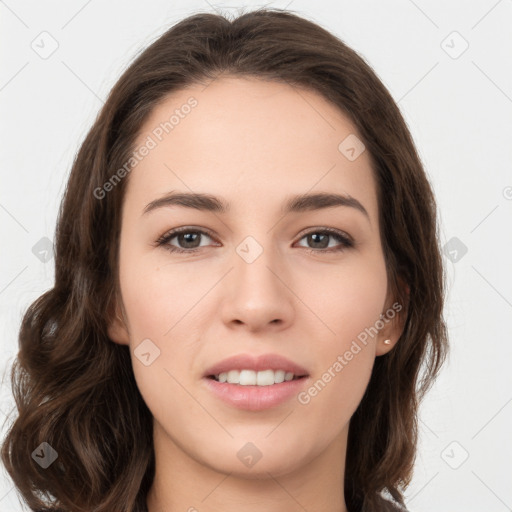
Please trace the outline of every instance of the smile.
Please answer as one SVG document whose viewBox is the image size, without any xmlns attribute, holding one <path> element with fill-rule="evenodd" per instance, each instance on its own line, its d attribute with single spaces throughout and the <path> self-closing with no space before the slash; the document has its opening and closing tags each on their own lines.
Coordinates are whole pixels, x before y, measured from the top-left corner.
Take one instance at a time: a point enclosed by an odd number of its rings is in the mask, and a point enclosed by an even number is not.
<svg viewBox="0 0 512 512">
<path fill-rule="evenodd" d="M 246 369 L 241 370 L 231 370 L 210 376 L 210 377 L 221 383 L 237 384 L 244 386 L 254 385 L 259 386 L 268 386 L 300 378 L 302 376 L 295 376 L 294 373 L 283 370 L 272 370 L 272 369 L 257 371 Z"/>
</svg>

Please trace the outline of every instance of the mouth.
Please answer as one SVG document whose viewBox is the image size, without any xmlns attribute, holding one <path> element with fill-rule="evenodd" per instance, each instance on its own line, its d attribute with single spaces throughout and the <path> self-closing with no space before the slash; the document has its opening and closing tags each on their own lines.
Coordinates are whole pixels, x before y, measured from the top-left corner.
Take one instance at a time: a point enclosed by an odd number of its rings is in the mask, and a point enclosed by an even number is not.
<svg viewBox="0 0 512 512">
<path fill-rule="evenodd" d="M 208 374 L 203 379 L 206 391 L 229 407 L 252 412 L 259 412 L 273 409 L 290 402 L 295 397 L 307 386 L 310 379 L 308 374 L 299 375 L 281 370 L 261 370 L 257 371 L 241 369 L 243 370 L 231 370 L 217 374 Z"/>
<path fill-rule="evenodd" d="M 280 369 L 275 370 L 271 369 L 256 371 L 248 369 L 242 369 L 240 370 L 235 369 L 215 374 L 208 375 L 207 378 L 220 383 L 225 383 L 243 386 L 270 386 L 294 380 L 299 380 L 308 377 L 308 374 L 295 375 L 297 374 Z"/>
<path fill-rule="evenodd" d="M 309 372 L 299 364 L 279 354 L 255 354 L 242 353 L 227 358 L 208 368 L 203 375 L 203 382 L 208 393 L 220 400 L 230 407 L 253 412 L 266 410 L 281 406 L 289 401 L 306 387 L 310 379 Z"/>
<path fill-rule="evenodd" d="M 254 355 L 245 353 L 234 355 L 217 363 L 210 367 L 203 373 L 203 377 L 215 380 L 222 383 L 245 385 L 259 385 L 263 386 L 277 384 L 288 381 L 301 378 L 309 375 L 307 370 L 303 367 L 287 358 L 278 354 L 266 354 Z"/>
</svg>

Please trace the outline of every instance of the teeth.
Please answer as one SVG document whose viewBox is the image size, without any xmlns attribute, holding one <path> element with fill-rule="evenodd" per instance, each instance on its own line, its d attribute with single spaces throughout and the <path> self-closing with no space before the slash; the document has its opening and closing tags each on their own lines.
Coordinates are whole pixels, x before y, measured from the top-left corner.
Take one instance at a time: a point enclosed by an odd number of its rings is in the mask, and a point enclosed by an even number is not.
<svg viewBox="0 0 512 512">
<path fill-rule="evenodd" d="M 289 381 L 294 379 L 294 374 L 291 372 L 286 372 L 283 370 L 270 370 L 258 371 L 247 370 L 232 370 L 215 375 L 215 380 L 224 383 L 226 382 L 232 384 L 266 386 L 281 383 L 285 381 Z"/>
<path fill-rule="evenodd" d="M 256 385 L 258 380 L 259 375 L 260 375 L 265 372 L 258 372 L 258 374 L 256 374 L 256 372 L 248 370 L 243 370 L 239 372 L 239 384 L 242 385 Z"/>
<path fill-rule="evenodd" d="M 276 370 L 278 371 L 274 372 L 274 382 L 276 383 L 280 383 L 284 381 L 285 379 L 285 374 L 286 374 L 284 370 Z M 293 379 L 293 374 L 291 374 L 292 376 Z"/>
</svg>

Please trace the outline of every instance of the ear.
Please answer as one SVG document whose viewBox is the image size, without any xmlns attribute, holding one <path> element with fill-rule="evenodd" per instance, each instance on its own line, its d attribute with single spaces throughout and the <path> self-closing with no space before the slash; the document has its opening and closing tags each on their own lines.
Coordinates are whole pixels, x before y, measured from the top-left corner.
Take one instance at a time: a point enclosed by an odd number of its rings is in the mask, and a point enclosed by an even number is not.
<svg viewBox="0 0 512 512">
<path fill-rule="evenodd" d="M 126 321 L 123 320 L 126 316 L 119 306 L 117 301 L 115 301 L 115 304 L 109 308 L 109 322 L 107 332 L 109 337 L 113 342 L 124 345 L 129 345 L 129 334 Z"/>
<path fill-rule="evenodd" d="M 407 314 L 410 288 L 403 280 L 399 279 L 400 292 L 397 294 L 400 299 L 396 300 L 389 294 L 384 310 L 381 315 L 382 326 L 377 337 L 376 356 L 380 356 L 388 353 L 395 347 L 403 331 Z"/>
</svg>

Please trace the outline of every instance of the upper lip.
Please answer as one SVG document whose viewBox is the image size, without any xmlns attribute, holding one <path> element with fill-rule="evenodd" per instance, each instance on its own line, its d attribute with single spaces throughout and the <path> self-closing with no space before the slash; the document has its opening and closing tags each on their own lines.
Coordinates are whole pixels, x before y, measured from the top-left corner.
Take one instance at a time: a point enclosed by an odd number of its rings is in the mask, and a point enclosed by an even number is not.
<svg viewBox="0 0 512 512">
<path fill-rule="evenodd" d="M 206 370 L 204 377 L 207 377 L 236 369 L 240 370 L 245 369 L 256 371 L 261 371 L 270 369 L 277 370 L 282 370 L 293 373 L 296 376 L 305 376 L 309 374 L 306 369 L 284 357 L 277 354 L 264 354 L 259 356 L 255 356 L 248 354 L 238 354 L 225 359 L 215 364 Z"/>
</svg>

